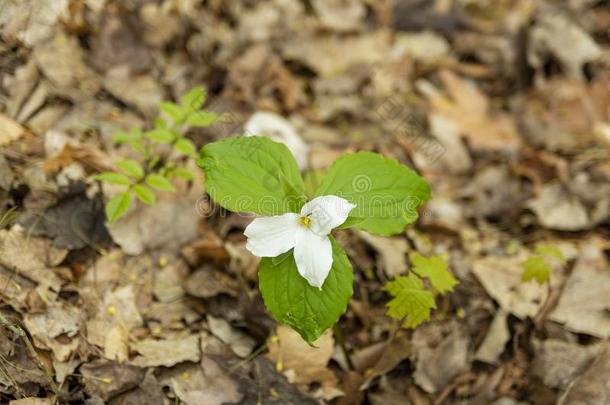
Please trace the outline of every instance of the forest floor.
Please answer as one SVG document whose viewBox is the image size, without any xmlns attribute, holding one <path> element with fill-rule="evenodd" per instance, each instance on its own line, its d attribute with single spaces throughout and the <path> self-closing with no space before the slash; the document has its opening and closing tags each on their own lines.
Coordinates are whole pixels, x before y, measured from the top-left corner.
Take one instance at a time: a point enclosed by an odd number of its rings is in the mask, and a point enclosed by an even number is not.
<svg viewBox="0 0 610 405">
<path fill-rule="evenodd" d="M 610 404 L 610 384 L 610 5 L 609 1 L 437 0 L 325 0 L 205 1 L 189 0 L 77 0 L 25 1 L 0 0 L 0 402 L 15 404 L 304 404 L 315 403 L 392 405 L 397 404 Z M 354 295 L 338 325 L 310 348 L 295 332 L 276 323 L 264 307 L 257 288 L 257 259 L 246 250 L 243 231 L 250 218 L 218 211 L 205 194 L 201 171 L 190 161 L 196 180 L 179 184 L 177 193 L 159 193 L 156 206 L 137 204 L 111 227 L 105 221 L 104 202 L 109 196 L 91 176 L 114 168 L 129 152 L 111 141 L 113 134 L 135 127 L 150 128 L 161 100 L 176 100 L 194 85 L 204 85 L 209 96 L 205 107 L 225 117 L 216 125 L 187 132 L 197 147 L 244 131 L 258 111 L 272 112 L 263 125 L 284 127 L 275 137 L 302 146 L 294 151 L 306 170 L 324 170 L 344 152 L 370 150 L 395 158 L 420 173 L 431 184 L 433 197 L 422 209 L 419 220 L 399 235 L 388 239 L 348 229 L 336 233 L 354 267 Z M 453 292 L 439 299 L 431 320 L 411 330 L 387 316 L 385 282 L 409 271 L 412 253 L 444 256 L 459 283 Z M 560 249 L 566 263 L 553 262 L 549 283 L 522 282 L 523 264 L 542 245 Z"/>
</svg>

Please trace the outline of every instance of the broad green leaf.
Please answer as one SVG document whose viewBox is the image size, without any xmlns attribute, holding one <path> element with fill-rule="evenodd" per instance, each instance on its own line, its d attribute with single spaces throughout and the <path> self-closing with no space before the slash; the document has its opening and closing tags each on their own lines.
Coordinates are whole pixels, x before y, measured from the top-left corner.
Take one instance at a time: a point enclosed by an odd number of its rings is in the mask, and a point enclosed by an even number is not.
<svg viewBox="0 0 610 405">
<path fill-rule="evenodd" d="M 422 280 L 412 273 L 407 276 L 398 276 L 393 280 L 387 283 L 384 288 L 393 298 L 387 305 L 387 315 L 403 322 L 402 326 L 406 328 L 414 328 L 430 318 L 430 310 L 436 308 L 433 294 L 425 289 Z"/>
<path fill-rule="evenodd" d="M 417 253 L 413 253 L 410 257 L 413 266 L 412 270 L 421 277 L 427 277 L 432 285 L 440 294 L 444 294 L 453 290 L 454 286 L 458 284 L 458 280 L 447 270 L 448 266 L 444 258 L 440 256 L 425 257 Z"/>
<path fill-rule="evenodd" d="M 184 119 L 186 115 L 183 110 L 180 106 L 172 102 L 165 101 L 160 103 L 159 106 L 160 110 L 172 119 L 174 123 L 181 123 Z"/>
<path fill-rule="evenodd" d="M 144 175 L 144 171 L 140 164 L 134 160 L 128 159 L 126 160 L 121 160 L 116 163 L 117 167 L 127 175 L 136 179 L 140 179 Z"/>
<path fill-rule="evenodd" d="M 175 188 L 173 184 L 165 177 L 158 174 L 149 174 L 145 180 L 148 185 L 153 188 L 161 191 L 174 192 Z"/>
<path fill-rule="evenodd" d="M 95 176 L 94 178 L 100 181 L 107 183 L 123 185 L 130 185 L 130 179 L 126 176 L 122 174 L 113 172 L 104 172 Z"/>
<path fill-rule="evenodd" d="M 140 184 L 133 186 L 133 190 L 137 198 L 142 202 L 149 205 L 154 205 L 156 201 L 156 198 L 154 192 L 145 186 Z"/>
<path fill-rule="evenodd" d="M 351 265 L 345 253 L 337 243 L 331 238 L 333 253 L 333 265 L 327 278 L 321 289 L 310 286 L 306 280 L 299 275 L 292 253 L 275 262 L 273 258 L 263 258 L 259 266 L 259 287 L 265 304 L 276 320 L 290 326 L 295 330 L 310 344 L 316 340 L 324 331 L 334 325 L 345 311 L 349 300 L 352 294 L 353 275 Z"/>
<path fill-rule="evenodd" d="M 189 91 L 181 97 L 180 102 L 181 107 L 186 111 L 192 112 L 198 110 L 204 103 L 206 98 L 205 89 L 201 86 L 196 86 Z"/>
<path fill-rule="evenodd" d="M 105 209 L 107 218 L 109 223 L 113 223 L 124 215 L 128 210 L 131 203 L 131 194 L 128 190 L 115 196 L 107 202 Z"/>
<path fill-rule="evenodd" d="M 535 255 L 530 257 L 521 264 L 524 270 L 522 274 L 522 281 L 528 282 L 534 279 L 539 283 L 537 284 L 543 284 L 549 280 L 552 270 L 549 264 L 545 260 L 543 256 L 539 255 Z"/>
<path fill-rule="evenodd" d="M 285 145 L 273 141 L 266 137 L 250 136 L 252 137 L 233 137 L 203 146 L 198 164 L 204 169 L 206 190 L 215 202 L 224 208 L 236 212 L 250 212 L 262 215 L 277 215 L 289 212 L 299 212 L 306 199 L 303 182 L 297 164 L 292 155 Z"/>
<path fill-rule="evenodd" d="M 177 167 L 172 170 L 172 175 L 176 176 L 185 180 L 193 180 L 195 175 L 186 169 L 181 167 Z"/>
<path fill-rule="evenodd" d="M 350 218 L 356 218 L 360 220 L 348 220 L 343 227 L 352 226 L 376 234 L 387 236 L 402 232 L 407 225 L 415 221 L 418 217 L 418 208 L 430 198 L 430 188 L 427 182 L 413 171 L 395 160 L 370 152 L 360 152 L 341 156 L 329 169 L 316 192 L 316 196 L 329 195 L 335 195 L 346 199 L 357 206 L 350 212 Z"/>
<path fill-rule="evenodd" d="M 206 127 L 212 124 L 218 119 L 218 115 L 210 111 L 199 110 L 201 111 L 196 111 L 190 114 L 186 120 L 186 124 L 196 127 Z"/>
<path fill-rule="evenodd" d="M 556 259 L 559 263 L 564 264 L 566 263 L 566 259 L 562 252 L 558 247 L 550 245 L 542 244 L 536 245 L 536 253 L 542 256 L 552 257 Z"/>
<path fill-rule="evenodd" d="M 174 144 L 174 148 L 179 152 L 183 154 L 188 156 L 195 157 L 197 156 L 197 149 L 193 142 L 187 139 L 183 138 L 181 138 Z"/>
<path fill-rule="evenodd" d="M 169 143 L 174 140 L 176 136 L 171 130 L 164 128 L 156 128 L 146 132 L 146 136 L 150 139 L 156 142 L 161 143 Z"/>
</svg>

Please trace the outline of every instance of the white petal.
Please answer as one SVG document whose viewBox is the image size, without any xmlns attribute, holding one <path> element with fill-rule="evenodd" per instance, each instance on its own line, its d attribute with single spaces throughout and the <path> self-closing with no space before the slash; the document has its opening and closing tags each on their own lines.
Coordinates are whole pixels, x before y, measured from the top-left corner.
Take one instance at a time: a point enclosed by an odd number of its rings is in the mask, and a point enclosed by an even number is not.
<svg viewBox="0 0 610 405">
<path fill-rule="evenodd" d="M 350 212 L 355 206 L 345 199 L 332 195 L 318 197 L 310 201 L 303 206 L 301 211 L 301 215 L 306 216 L 310 216 L 312 220 L 311 227 L 312 231 L 320 235 L 328 235 L 330 231 L 345 222 Z"/>
<path fill-rule="evenodd" d="M 264 217 L 254 219 L 246 228 L 244 233 L 247 238 L 246 248 L 254 255 L 260 257 L 274 257 L 291 249 L 295 246 L 296 238 L 296 232 L 299 227 L 298 221 L 299 215 L 295 213 L 289 213 L 278 216 Z"/>
<path fill-rule="evenodd" d="M 298 271 L 302 277 L 306 279 L 311 286 L 321 288 L 332 266 L 332 247 L 328 236 L 322 236 L 314 233 L 307 229 L 300 227 L 297 232 L 296 239 L 296 244 L 294 250 L 294 256 Z"/>
</svg>

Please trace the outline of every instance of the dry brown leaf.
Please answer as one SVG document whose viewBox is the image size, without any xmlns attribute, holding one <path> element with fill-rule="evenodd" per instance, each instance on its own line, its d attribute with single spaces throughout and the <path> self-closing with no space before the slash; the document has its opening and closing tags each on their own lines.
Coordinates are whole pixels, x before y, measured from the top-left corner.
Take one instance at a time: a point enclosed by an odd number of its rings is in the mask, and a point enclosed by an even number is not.
<svg viewBox="0 0 610 405">
<path fill-rule="evenodd" d="M 491 364 L 496 364 L 500 356 L 504 351 L 506 343 L 510 340 L 510 333 L 507 322 L 507 313 L 503 310 L 499 308 L 490 325 L 484 340 L 478 348 L 475 354 L 474 358 L 479 361 L 485 362 Z"/>
<path fill-rule="evenodd" d="M 603 404 L 608 402 L 608 398 L 610 398 L 610 345 L 605 344 L 604 351 L 598 356 L 593 364 L 578 378 L 572 382 L 565 393 L 557 403 L 559 405 Z"/>
<path fill-rule="evenodd" d="M 252 352 L 256 344 L 252 338 L 244 333 L 232 327 L 229 322 L 221 318 L 216 318 L 209 315 L 207 317 L 208 323 L 211 333 L 223 342 L 230 346 L 234 353 L 240 357 L 245 358 Z"/>
<path fill-rule="evenodd" d="M 597 345 L 584 346 L 579 344 L 553 339 L 549 339 L 542 341 L 534 340 L 534 345 L 535 355 L 532 370 L 533 374 L 541 378 L 545 385 L 554 388 L 562 389 L 569 385 L 583 370 L 589 366 L 594 359 L 603 349 L 602 345 Z"/>
<path fill-rule="evenodd" d="M 564 324 L 566 328 L 574 332 L 583 333 L 606 339 L 610 336 L 610 318 L 608 314 L 610 310 L 610 279 L 609 264 L 603 252 L 597 244 L 596 240 L 591 240 L 581 245 L 581 254 L 564 286 L 558 303 L 554 310 L 549 314 L 549 319 Z"/>
<path fill-rule="evenodd" d="M 358 232 L 358 235 L 374 249 L 378 254 L 378 261 L 379 267 L 383 269 L 388 277 L 394 277 L 407 271 L 408 268 L 406 259 L 406 255 L 409 251 L 409 247 L 406 240 L 400 237 L 389 238 L 385 237 L 381 237 L 363 232 Z"/>
<path fill-rule="evenodd" d="M 171 379 L 171 385 L 178 398 L 188 405 L 221 405 L 227 403 L 237 403 L 241 400 L 243 396 L 239 391 L 236 381 L 222 369 L 218 363 L 210 357 L 204 355 L 199 366 L 191 366 L 184 370 L 181 374 L 176 376 Z"/>
<path fill-rule="evenodd" d="M 18 123 L 8 116 L 4 114 L 0 113 L 0 146 L 5 146 L 18 139 L 22 137 L 25 133 L 25 129 Z"/>
<path fill-rule="evenodd" d="M 130 343 L 130 350 L 141 354 L 133 359 L 131 364 L 141 367 L 150 367 L 161 366 L 170 367 L 176 364 L 186 361 L 199 362 L 201 355 L 199 344 L 200 340 L 199 335 L 191 335 L 180 339 L 162 340 L 146 339 Z"/>
<path fill-rule="evenodd" d="M 521 139 L 511 116 L 500 112 L 492 112 L 486 95 L 479 90 L 474 83 L 462 79 L 452 72 L 447 70 L 440 71 L 440 77 L 447 91 L 449 97 L 444 96 L 429 83 L 421 82 L 419 88 L 428 98 L 434 112 L 454 122 L 465 137 L 471 147 L 477 150 L 490 150 L 513 151 L 520 147 Z"/>
<path fill-rule="evenodd" d="M 429 393 L 436 393 L 443 389 L 451 380 L 454 376 L 468 368 L 470 336 L 455 323 L 453 330 L 435 347 L 431 347 L 414 344 L 414 355 L 417 359 L 414 377 L 415 382 L 424 390 Z"/>
<path fill-rule="evenodd" d="M 0 264 L 8 269 L 13 270 L 25 277 L 40 284 L 51 287 L 54 291 L 59 291 L 63 281 L 55 274 L 51 268 L 62 262 L 68 253 L 66 250 L 56 248 L 52 246 L 51 241 L 42 238 L 30 237 L 22 227 L 18 225 L 14 225 L 10 230 L 0 230 Z"/>
<path fill-rule="evenodd" d="M 287 326 L 278 326 L 276 335 L 271 337 L 268 342 L 269 352 L 267 356 L 276 363 L 276 368 L 284 373 L 291 382 L 305 387 L 313 382 L 317 382 L 324 386 L 335 386 L 337 383 L 337 379 L 333 372 L 327 367 L 328 363 L 332 356 L 334 343 L 332 332 L 328 330 L 310 346 L 301 338 L 299 334 Z"/>
<path fill-rule="evenodd" d="M 505 311 L 511 313 L 521 319 L 528 317 L 532 318 L 537 315 L 548 295 L 548 289 L 533 282 L 524 283 L 521 278 L 523 270 L 521 264 L 527 255 L 507 257 L 497 257 L 491 256 L 475 260 L 473 264 L 473 273 L 488 293 L 500 306 Z M 554 277 L 551 279 L 552 285 L 557 285 L 558 279 L 558 274 L 554 273 Z"/>
</svg>

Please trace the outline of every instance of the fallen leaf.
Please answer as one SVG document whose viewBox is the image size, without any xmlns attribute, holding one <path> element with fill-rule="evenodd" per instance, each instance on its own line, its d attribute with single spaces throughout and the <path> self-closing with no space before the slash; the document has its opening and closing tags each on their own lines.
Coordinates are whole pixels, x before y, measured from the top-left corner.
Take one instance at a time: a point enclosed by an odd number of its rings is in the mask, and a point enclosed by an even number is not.
<svg viewBox="0 0 610 405">
<path fill-rule="evenodd" d="M 590 228 L 593 224 L 585 207 L 577 197 L 572 195 L 560 185 L 555 183 L 545 185 L 542 190 L 541 194 L 529 202 L 528 206 L 533 210 L 543 226 L 547 228 L 566 231 L 577 231 Z"/>
<path fill-rule="evenodd" d="M 326 28 L 337 31 L 350 31 L 359 30 L 362 25 L 362 21 L 366 15 L 366 9 L 363 3 L 359 0 L 313 0 L 312 5 L 314 10 L 319 17 L 320 24 Z"/>
<path fill-rule="evenodd" d="M 0 146 L 5 146 L 19 139 L 24 135 L 26 130 L 18 123 L 8 116 L 4 114 L 0 113 Z"/>
<path fill-rule="evenodd" d="M 570 20 L 567 15 L 556 12 L 540 14 L 538 20 L 529 31 L 527 49 L 527 61 L 534 69 L 541 71 L 551 57 L 561 65 L 563 73 L 569 77 L 584 79 L 584 65 L 601 57 L 602 51 L 588 33 L 575 22 Z"/>
<path fill-rule="evenodd" d="M 389 238 L 387 237 L 381 237 L 364 232 L 357 231 L 358 235 L 374 249 L 379 254 L 378 259 L 379 267 L 383 269 L 386 275 L 391 278 L 406 272 L 408 268 L 406 259 L 406 255 L 409 251 L 409 247 L 406 240 L 400 237 Z"/>
<path fill-rule="evenodd" d="M 46 239 L 34 237 L 29 237 L 24 229 L 19 225 L 15 225 L 9 230 L 0 230 L 0 265 L 15 271 L 25 277 L 40 284 L 48 286 L 55 291 L 59 291 L 63 281 L 55 274 L 51 268 L 62 262 L 66 256 L 68 252 L 62 249 L 58 249 L 52 246 L 50 241 Z"/>
<path fill-rule="evenodd" d="M 82 365 L 79 372 L 84 376 L 85 391 L 90 395 L 97 395 L 106 401 L 121 393 L 129 390 L 137 386 L 144 379 L 145 370 L 131 365 L 121 364 L 112 361 L 97 359 Z"/>
<path fill-rule="evenodd" d="M 451 380 L 455 375 L 468 368 L 469 354 L 468 346 L 469 348 L 470 339 L 463 330 L 457 326 L 435 347 L 415 345 L 413 350 L 413 355 L 417 358 L 416 365 L 416 370 L 414 374 L 414 380 L 423 390 L 429 393 L 436 393 L 443 389 Z"/>
<path fill-rule="evenodd" d="M 496 313 L 490 325 L 484 340 L 478 348 L 473 359 L 490 364 L 497 364 L 500 356 L 504 352 L 506 343 L 510 340 L 510 333 L 507 322 L 507 313 L 500 308 Z"/>
<path fill-rule="evenodd" d="M 443 69 L 440 73 L 440 77 L 450 97 L 444 96 L 428 82 L 419 82 L 419 88 L 429 100 L 434 112 L 454 122 L 465 137 L 472 148 L 478 150 L 490 150 L 513 151 L 519 148 L 521 144 L 521 139 L 511 116 L 500 112 L 492 112 L 488 98 L 477 88 L 475 84 L 459 77 L 450 71 Z"/>
<path fill-rule="evenodd" d="M 473 273 L 488 293 L 500 306 L 503 310 L 516 316 L 521 319 L 528 317 L 533 318 L 537 315 L 548 295 L 547 286 L 541 286 L 536 283 L 523 283 L 521 278 L 523 270 L 520 263 L 524 260 L 523 256 L 500 257 L 491 256 L 473 261 Z M 559 277 L 553 277 L 553 286 L 557 282 Z"/>
<path fill-rule="evenodd" d="M 561 323 L 568 329 L 575 332 L 587 334 L 605 339 L 610 338 L 610 318 L 607 314 L 610 310 L 610 274 L 608 261 L 600 248 L 594 240 L 581 244 L 581 254 L 565 284 L 556 307 L 549 315 L 549 319 Z"/>
<path fill-rule="evenodd" d="M 199 345 L 199 336 L 195 335 L 191 335 L 183 338 L 163 340 L 145 339 L 130 343 L 130 350 L 141 354 L 132 360 L 131 364 L 141 367 L 150 367 L 161 366 L 170 367 L 176 364 L 186 361 L 199 362 L 201 355 Z"/>
<path fill-rule="evenodd" d="M 207 316 L 208 323 L 211 333 L 223 342 L 230 346 L 234 353 L 240 357 L 245 358 L 252 352 L 256 344 L 252 338 L 246 334 L 232 327 L 226 320 L 208 315 Z"/>
<path fill-rule="evenodd" d="M 595 358 L 603 349 L 603 345 L 596 345 L 584 346 L 579 344 L 553 339 L 549 339 L 541 341 L 534 340 L 533 344 L 535 353 L 532 369 L 533 374 L 541 378 L 545 385 L 549 387 L 561 389 L 566 387 L 581 373 L 590 365 Z"/>
<path fill-rule="evenodd" d="M 215 360 L 207 356 L 203 356 L 200 366 L 194 366 L 190 367 L 177 376 L 171 379 L 172 386 L 177 396 L 188 405 L 197 405 L 201 404 L 212 405 L 221 405 L 227 403 L 237 403 L 241 400 L 243 396 L 240 392 L 236 383 L 220 366 Z"/>
<path fill-rule="evenodd" d="M 556 404 L 561 405 L 599 404 L 606 403 L 610 397 L 610 347 L 606 343 L 605 348 L 597 357 L 593 364 L 579 377 L 571 383 L 565 393 Z"/>
<path fill-rule="evenodd" d="M 338 382 L 334 374 L 327 366 L 332 356 L 334 343 L 331 330 L 327 331 L 310 346 L 304 341 L 297 332 L 286 326 L 280 325 L 277 329 L 276 335 L 270 338 L 268 344 L 269 351 L 267 355 L 276 365 L 277 370 L 283 372 L 291 382 L 306 387 L 311 383 L 316 382 L 324 386 L 335 386 Z"/>
<path fill-rule="evenodd" d="M 204 266 L 191 274 L 186 281 L 184 286 L 187 293 L 196 297 L 207 298 L 211 298 L 223 293 L 235 297 L 239 296 L 239 285 L 237 281 L 231 277 L 225 272 L 217 270 L 209 266 Z"/>
</svg>

